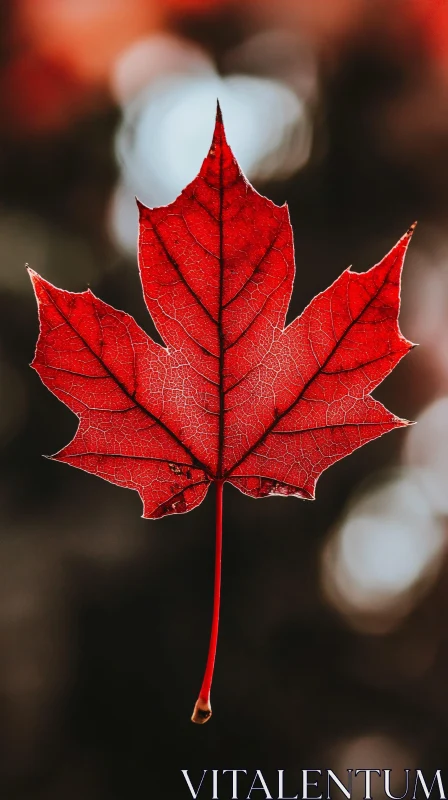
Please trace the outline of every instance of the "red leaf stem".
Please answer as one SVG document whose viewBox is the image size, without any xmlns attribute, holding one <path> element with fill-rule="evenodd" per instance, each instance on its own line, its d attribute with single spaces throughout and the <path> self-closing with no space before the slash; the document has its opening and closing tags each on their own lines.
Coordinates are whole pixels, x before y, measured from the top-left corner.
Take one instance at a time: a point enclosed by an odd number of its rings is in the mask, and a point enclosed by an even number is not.
<svg viewBox="0 0 448 800">
<path fill-rule="evenodd" d="M 222 543 L 223 492 L 224 481 L 216 481 L 216 519 L 215 525 L 216 529 L 215 560 L 214 591 L 213 611 L 211 631 L 208 655 L 202 686 L 191 718 L 194 723 L 202 724 L 210 718 L 212 713 L 210 701 L 210 695 L 215 663 L 218 637 L 221 585 Z"/>
</svg>

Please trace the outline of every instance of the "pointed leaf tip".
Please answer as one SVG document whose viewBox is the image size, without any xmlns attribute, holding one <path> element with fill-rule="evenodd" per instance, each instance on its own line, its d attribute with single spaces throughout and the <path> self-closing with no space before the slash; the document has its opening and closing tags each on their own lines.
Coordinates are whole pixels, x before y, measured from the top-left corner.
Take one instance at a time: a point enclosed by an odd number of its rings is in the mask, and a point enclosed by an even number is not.
<svg viewBox="0 0 448 800">
<path fill-rule="evenodd" d="M 214 154 L 216 147 L 228 147 L 225 128 L 224 125 L 221 107 L 218 98 L 217 101 L 215 122 L 211 146 L 209 152 L 209 156 Z"/>
<path fill-rule="evenodd" d="M 136 195 L 135 200 L 140 220 L 148 218 L 152 209 L 147 206 L 141 201 L 139 199 Z"/>
<path fill-rule="evenodd" d="M 26 268 L 33 288 L 36 292 L 36 287 L 39 285 L 42 280 L 41 276 L 34 270 L 28 266 Z"/>
</svg>

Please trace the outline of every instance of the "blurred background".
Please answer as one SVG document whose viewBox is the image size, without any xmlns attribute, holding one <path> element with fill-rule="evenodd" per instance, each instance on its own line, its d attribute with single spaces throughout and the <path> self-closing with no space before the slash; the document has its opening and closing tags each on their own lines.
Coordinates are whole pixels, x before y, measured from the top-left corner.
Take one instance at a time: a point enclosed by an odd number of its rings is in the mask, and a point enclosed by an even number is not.
<svg viewBox="0 0 448 800">
<path fill-rule="evenodd" d="M 190 795 L 179 770 L 188 767 L 195 785 L 204 768 L 237 768 L 288 769 L 293 777 L 302 767 L 393 768 L 392 792 L 402 793 L 402 767 L 437 768 L 448 762 L 448 560 L 448 4 L 443 0 L 116 0 L 3 0 L 0 48 L 0 793 L 5 800 L 125 800 L 142 795 L 179 798 Z M 152 329 L 143 303 L 136 264 L 137 217 L 134 194 L 151 206 L 170 202 L 197 172 L 210 143 L 217 95 L 221 101 L 230 145 L 257 189 L 278 203 L 288 202 L 295 235 L 297 275 L 289 320 L 349 264 L 360 272 L 379 260 L 416 219 L 420 220 L 405 267 L 401 326 L 406 337 L 420 344 L 374 394 L 397 414 L 419 422 L 366 446 L 322 475 L 315 503 L 279 498 L 254 501 L 226 486 L 222 618 L 213 696 L 214 717 L 204 728 L 188 721 L 201 683 L 209 637 L 214 558 L 213 491 L 195 512 L 154 522 L 142 520 L 139 496 L 41 456 L 63 446 L 74 434 L 77 419 L 43 387 L 30 367 L 37 335 L 37 315 L 25 262 L 58 285 L 77 292 L 89 286 L 102 299 L 134 315 L 143 328 Z"/>
</svg>

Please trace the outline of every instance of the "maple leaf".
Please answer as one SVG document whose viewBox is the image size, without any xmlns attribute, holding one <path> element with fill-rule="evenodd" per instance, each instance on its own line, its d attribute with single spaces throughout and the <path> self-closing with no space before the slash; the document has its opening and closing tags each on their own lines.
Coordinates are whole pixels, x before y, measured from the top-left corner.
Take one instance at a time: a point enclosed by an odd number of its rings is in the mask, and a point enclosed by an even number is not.
<svg viewBox="0 0 448 800">
<path fill-rule="evenodd" d="M 211 482 L 217 483 L 215 593 L 212 632 L 205 677 L 192 719 L 203 722 L 211 715 L 209 698 L 218 630 L 222 520 L 222 486 L 226 480 L 251 497 L 285 494 L 312 500 L 319 475 L 329 466 L 367 442 L 391 430 L 408 424 L 371 397 L 371 393 L 413 345 L 401 335 L 398 325 L 401 269 L 413 225 L 383 260 L 364 274 L 346 270 L 327 290 L 315 297 L 299 318 L 284 327 L 295 271 L 291 225 L 286 205 L 279 207 L 257 193 L 244 178 L 226 140 L 219 107 L 212 144 L 198 177 L 169 206 L 149 209 L 140 203 L 139 266 L 146 305 L 166 346 L 157 345 L 129 316 L 96 298 L 91 292 L 72 293 L 58 289 L 30 270 L 39 307 L 40 333 L 32 365 L 46 386 L 80 417 L 74 440 L 52 457 L 139 492 L 147 519 L 189 511 L 202 501 Z"/>
</svg>

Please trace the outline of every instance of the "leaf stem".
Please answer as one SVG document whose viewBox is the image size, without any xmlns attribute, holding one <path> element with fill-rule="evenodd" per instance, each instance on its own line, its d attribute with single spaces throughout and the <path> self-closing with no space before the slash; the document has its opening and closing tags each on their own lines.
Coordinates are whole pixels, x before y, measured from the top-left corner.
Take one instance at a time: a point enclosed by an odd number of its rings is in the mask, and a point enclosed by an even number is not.
<svg viewBox="0 0 448 800">
<path fill-rule="evenodd" d="M 208 655 L 203 681 L 195 707 L 191 718 L 194 723 L 202 724 L 208 721 L 212 714 L 210 700 L 211 684 L 212 684 L 218 638 L 221 584 L 222 538 L 223 494 L 223 480 L 216 480 L 216 533 L 215 556 L 214 589 L 213 614 Z"/>
</svg>

